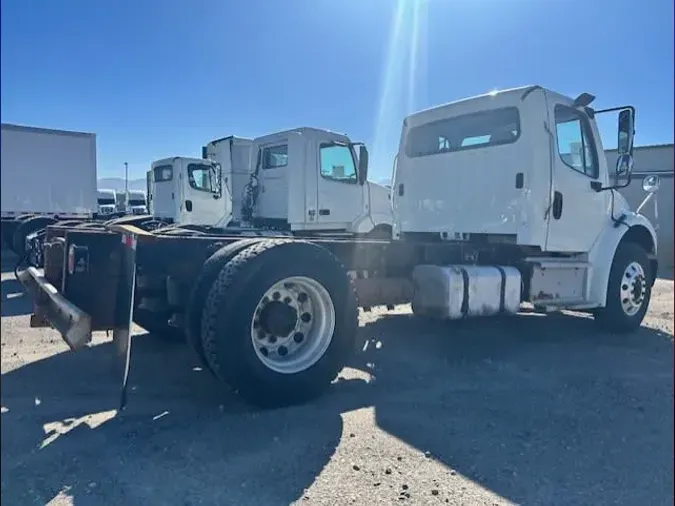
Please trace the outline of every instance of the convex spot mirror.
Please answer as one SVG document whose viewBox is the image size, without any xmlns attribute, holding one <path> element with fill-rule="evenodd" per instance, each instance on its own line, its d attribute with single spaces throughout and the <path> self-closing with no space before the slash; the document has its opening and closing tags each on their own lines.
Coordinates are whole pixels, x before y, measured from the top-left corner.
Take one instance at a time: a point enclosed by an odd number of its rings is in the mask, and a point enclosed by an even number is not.
<svg viewBox="0 0 675 506">
<path fill-rule="evenodd" d="M 644 177 L 642 183 L 642 187 L 644 191 L 649 193 L 653 193 L 657 191 L 660 185 L 660 180 L 659 176 L 655 175 L 651 175 Z"/>
</svg>

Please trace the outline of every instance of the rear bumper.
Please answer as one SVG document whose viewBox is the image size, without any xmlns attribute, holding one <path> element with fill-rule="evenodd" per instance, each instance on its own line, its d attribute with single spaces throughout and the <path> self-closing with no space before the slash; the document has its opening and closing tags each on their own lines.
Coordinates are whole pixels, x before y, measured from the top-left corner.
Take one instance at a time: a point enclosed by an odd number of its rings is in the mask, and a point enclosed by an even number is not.
<svg viewBox="0 0 675 506">
<path fill-rule="evenodd" d="M 34 302 L 34 313 L 31 319 L 31 327 L 44 327 L 48 325 L 57 330 L 71 349 L 76 350 L 87 345 L 92 340 L 92 322 L 90 316 L 60 294 L 56 288 L 46 280 L 42 271 L 32 266 L 25 270 L 18 273 L 18 279 Z"/>
</svg>

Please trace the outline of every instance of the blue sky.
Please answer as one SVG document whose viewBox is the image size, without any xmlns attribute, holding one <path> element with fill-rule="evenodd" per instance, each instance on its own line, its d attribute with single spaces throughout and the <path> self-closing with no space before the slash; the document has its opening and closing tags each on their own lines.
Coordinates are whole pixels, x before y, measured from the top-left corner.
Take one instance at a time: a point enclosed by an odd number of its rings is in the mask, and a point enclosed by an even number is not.
<svg viewBox="0 0 675 506">
<path fill-rule="evenodd" d="M 98 176 L 124 176 L 123 163 L 128 160 L 131 177 L 143 177 L 152 160 L 173 155 L 198 156 L 204 142 L 227 135 L 255 136 L 295 126 L 316 126 L 346 133 L 353 139 L 367 142 L 371 153 L 371 180 L 389 177 L 404 115 L 411 111 L 496 89 L 537 83 L 571 95 L 586 91 L 596 94 L 598 107 L 631 103 L 637 107 L 637 144 L 673 142 L 673 0 L 657 0 L 347 0 L 1 0 L 1 121 L 98 133 Z M 605 132 L 611 146 L 615 134 L 612 123 Z"/>
</svg>

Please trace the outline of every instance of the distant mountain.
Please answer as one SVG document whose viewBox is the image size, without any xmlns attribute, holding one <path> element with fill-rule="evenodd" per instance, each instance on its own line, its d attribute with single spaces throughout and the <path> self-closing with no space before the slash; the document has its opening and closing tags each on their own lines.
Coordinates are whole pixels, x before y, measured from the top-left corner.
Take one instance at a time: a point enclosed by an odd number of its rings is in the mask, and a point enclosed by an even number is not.
<svg viewBox="0 0 675 506">
<path fill-rule="evenodd" d="M 124 178 L 110 177 L 108 178 L 100 178 L 97 182 L 97 187 L 100 189 L 113 189 L 118 192 L 125 192 L 125 182 Z M 142 178 L 143 179 L 130 179 L 128 183 L 128 190 L 139 190 L 146 191 L 146 180 Z"/>
</svg>

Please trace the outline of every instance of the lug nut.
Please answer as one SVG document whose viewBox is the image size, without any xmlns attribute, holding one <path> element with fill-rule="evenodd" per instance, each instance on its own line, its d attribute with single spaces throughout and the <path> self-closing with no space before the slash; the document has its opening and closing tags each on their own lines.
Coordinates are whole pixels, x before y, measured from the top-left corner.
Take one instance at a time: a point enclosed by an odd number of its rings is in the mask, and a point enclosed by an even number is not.
<svg viewBox="0 0 675 506">
<path fill-rule="evenodd" d="M 273 297 L 274 300 L 279 300 L 281 296 L 279 292 L 274 292 L 272 297 Z"/>
<path fill-rule="evenodd" d="M 296 343 L 300 343 L 303 341 L 304 337 L 304 335 L 303 334 L 298 332 L 294 334 L 293 338 Z"/>
<path fill-rule="evenodd" d="M 277 337 L 273 335 L 272 334 L 269 338 L 269 342 L 273 344 L 276 343 L 277 339 Z"/>
<path fill-rule="evenodd" d="M 303 292 L 298 295 L 298 301 L 301 303 L 305 303 L 308 299 L 308 298 L 307 294 Z"/>
<path fill-rule="evenodd" d="M 311 317 L 310 313 L 303 313 L 301 317 L 301 320 L 305 323 L 306 323 L 310 322 L 311 318 Z"/>
<path fill-rule="evenodd" d="M 261 354 L 266 357 L 268 356 L 268 352 L 267 348 L 263 347 L 260 349 Z"/>
<path fill-rule="evenodd" d="M 284 298 L 284 303 L 288 305 L 290 304 L 292 300 L 291 298 L 287 296 L 287 297 Z"/>
<path fill-rule="evenodd" d="M 284 346 L 280 346 L 278 349 L 278 353 L 280 356 L 284 356 L 287 355 L 288 351 L 286 347 Z"/>
</svg>

